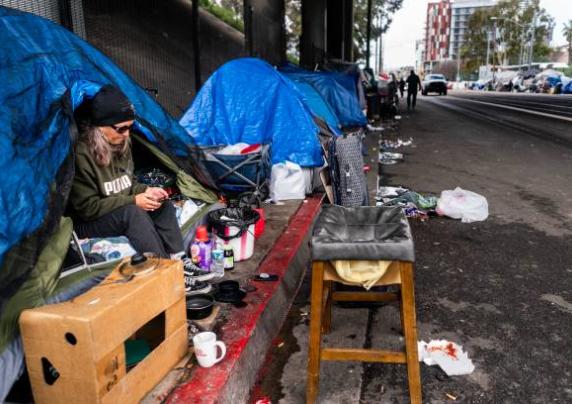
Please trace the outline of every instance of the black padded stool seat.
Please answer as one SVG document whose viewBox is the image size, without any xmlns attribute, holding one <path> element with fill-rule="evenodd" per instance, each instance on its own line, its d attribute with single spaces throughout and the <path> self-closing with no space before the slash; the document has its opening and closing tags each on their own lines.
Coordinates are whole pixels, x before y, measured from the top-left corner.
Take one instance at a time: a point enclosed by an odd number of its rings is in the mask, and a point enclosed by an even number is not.
<svg viewBox="0 0 572 404">
<path fill-rule="evenodd" d="M 334 205 L 325 205 L 315 224 L 312 239 L 312 257 L 314 261 L 339 260 L 390 260 L 414 262 L 414 246 L 408 222 L 401 207 L 368 207 L 346 208 Z"/>
<path fill-rule="evenodd" d="M 321 361 L 358 361 L 406 364 L 410 403 L 421 404 L 422 400 L 419 362 L 417 348 L 417 336 L 414 291 L 414 250 L 410 227 L 401 207 L 365 207 L 347 208 L 331 205 L 325 205 L 315 224 L 312 239 L 312 278 L 306 402 L 312 404 L 317 402 L 319 387 L 320 365 Z M 334 301 L 380 301 L 385 302 L 396 301 L 400 302 L 400 316 L 404 338 L 403 350 L 393 351 L 371 348 L 355 349 L 344 347 L 322 346 L 322 335 L 330 331 L 331 323 L 331 308 Z M 359 283 L 349 283 L 339 277 L 331 261 L 337 260 L 354 261 L 391 261 L 384 275 L 374 285 L 394 285 L 398 292 L 352 291 L 336 291 L 333 286 L 336 283 L 359 285 Z"/>
</svg>

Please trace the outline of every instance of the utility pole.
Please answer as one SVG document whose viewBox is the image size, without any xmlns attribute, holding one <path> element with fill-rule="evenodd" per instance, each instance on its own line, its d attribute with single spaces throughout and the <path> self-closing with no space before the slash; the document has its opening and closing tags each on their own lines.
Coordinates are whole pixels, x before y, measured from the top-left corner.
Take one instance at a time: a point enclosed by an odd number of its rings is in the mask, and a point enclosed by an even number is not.
<svg viewBox="0 0 572 404">
<path fill-rule="evenodd" d="M 380 48 L 379 59 L 379 71 L 382 72 L 384 68 L 384 64 L 383 45 L 383 33 L 380 33 L 379 39 L 380 43 L 379 50 Z"/>
<path fill-rule="evenodd" d="M 487 41 L 486 60 L 486 72 L 487 78 L 488 80 L 489 70 L 489 65 L 490 47 L 490 31 L 488 25 L 487 28 Z"/>
<path fill-rule="evenodd" d="M 378 73 L 380 72 L 379 65 L 379 61 L 380 43 L 379 38 L 378 36 L 375 40 L 375 51 L 374 56 L 375 54 L 374 61 L 374 70 L 377 74 Z"/>
<path fill-rule="evenodd" d="M 536 33 L 536 24 L 537 16 L 535 11 L 532 22 L 532 35 L 531 35 L 529 48 L 530 50 L 528 66 L 529 64 L 529 70 L 531 69 L 533 61 L 534 50 L 534 46 Z"/>
<path fill-rule="evenodd" d="M 456 82 L 460 82 L 460 47 L 458 47 L 457 54 L 457 67 Z"/>
<path fill-rule="evenodd" d="M 519 68 L 519 70 L 521 69 L 524 61 L 524 52 L 525 32 L 525 28 L 524 25 L 521 29 L 521 33 L 520 37 L 521 41 L 520 46 Z"/>
<path fill-rule="evenodd" d="M 379 19 L 380 33 L 379 39 L 380 41 L 380 53 L 379 58 L 380 72 L 383 71 L 384 67 L 384 56 L 383 35 L 384 24 L 383 19 L 384 15 L 383 8 L 380 13 Z"/>
<path fill-rule="evenodd" d="M 196 94 L 199 91 L 202 84 L 201 81 L 200 51 L 199 40 L 199 0 L 193 0 L 192 3 L 191 26 L 192 36 L 193 53 L 194 63 L 195 87 Z"/>
<path fill-rule="evenodd" d="M 372 12 L 372 0 L 368 0 L 367 5 L 367 17 L 366 38 L 366 67 L 369 68 L 370 66 L 370 51 L 371 31 L 371 26 L 372 20 L 371 22 Z"/>
</svg>

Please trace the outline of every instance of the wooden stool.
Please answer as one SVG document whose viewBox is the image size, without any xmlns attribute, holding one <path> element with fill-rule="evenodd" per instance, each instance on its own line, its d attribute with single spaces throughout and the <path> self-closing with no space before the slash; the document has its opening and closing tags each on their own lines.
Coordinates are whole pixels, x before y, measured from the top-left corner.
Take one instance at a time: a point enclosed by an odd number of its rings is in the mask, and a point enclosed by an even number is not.
<svg viewBox="0 0 572 404">
<path fill-rule="evenodd" d="M 307 403 L 315 403 L 318 395 L 320 364 L 321 360 L 354 361 L 393 363 L 405 363 L 407 367 L 410 402 L 416 404 L 421 404 L 421 394 L 420 371 L 417 347 L 417 334 L 414 296 L 413 263 L 404 261 L 393 261 L 386 272 L 376 285 L 400 285 L 400 293 L 382 293 L 370 291 L 358 292 L 333 292 L 332 287 L 334 282 L 342 283 L 348 285 L 359 285 L 346 282 L 340 278 L 330 261 L 324 261 L 314 260 L 312 270 L 311 303 L 307 391 Z M 321 334 L 329 332 L 331 321 L 331 306 L 333 301 L 367 301 L 385 302 L 392 301 L 400 299 L 400 314 L 402 327 L 405 339 L 405 350 L 400 352 L 370 349 L 328 348 L 321 348 Z"/>
</svg>

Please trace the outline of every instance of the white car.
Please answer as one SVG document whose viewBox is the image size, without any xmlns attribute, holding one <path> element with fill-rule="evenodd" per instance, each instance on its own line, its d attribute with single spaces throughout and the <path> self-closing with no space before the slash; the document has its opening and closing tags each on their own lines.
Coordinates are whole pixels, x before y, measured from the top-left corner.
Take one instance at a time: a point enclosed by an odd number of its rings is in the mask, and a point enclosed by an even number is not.
<svg viewBox="0 0 572 404">
<path fill-rule="evenodd" d="M 430 92 L 436 92 L 442 95 L 447 95 L 447 81 L 445 77 L 441 74 L 428 74 L 422 82 L 422 95 L 426 95 Z"/>
</svg>

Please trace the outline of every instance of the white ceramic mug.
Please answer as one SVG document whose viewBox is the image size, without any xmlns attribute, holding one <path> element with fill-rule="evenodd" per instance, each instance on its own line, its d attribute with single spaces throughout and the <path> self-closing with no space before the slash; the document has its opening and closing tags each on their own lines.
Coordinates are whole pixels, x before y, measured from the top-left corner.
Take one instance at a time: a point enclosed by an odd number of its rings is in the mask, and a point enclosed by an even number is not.
<svg viewBox="0 0 572 404">
<path fill-rule="evenodd" d="M 224 343 L 216 340 L 216 334 L 212 332 L 201 332 L 193 337 L 193 341 L 195 354 L 200 365 L 207 368 L 210 367 L 219 362 L 223 359 L 226 353 L 226 347 Z M 221 351 L 221 355 L 217 358 L 217 346 Z"/>
</svg>

